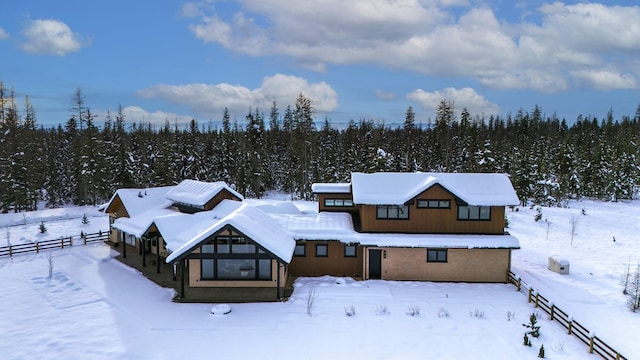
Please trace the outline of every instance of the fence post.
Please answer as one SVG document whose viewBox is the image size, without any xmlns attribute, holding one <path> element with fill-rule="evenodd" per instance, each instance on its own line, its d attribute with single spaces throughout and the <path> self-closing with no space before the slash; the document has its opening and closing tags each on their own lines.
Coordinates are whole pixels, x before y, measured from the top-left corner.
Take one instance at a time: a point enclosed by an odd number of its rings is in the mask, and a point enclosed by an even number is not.
<svg viewBox="0 0 640 360">
<path fill-rule="evenodd" d="M 572 333 L 572 328 L 573 318 L 574 317 L 570 316 L 568 318 L 568 334 L 571 335 Z"/>
<path fill-rule="evenodd" d="M 589 345 L 589 353 L 592 354 L 593 354 L 594 346 L 594 342 L 595 334 L 593 331 L 589 333 L 590 340 Z"/>
<path fill-rule="evenodd" d="M 39 253 L 39 242 L 36 242 L 36 253 Z"/>
<path fill-rule="evenodd" d="M 539 294 L 536 290 L 535 295 L 535 308 L 538 308 L 539 306 Z"/>
<path fill-rule="evenodd" d="M 88 244 L 87 243 L 87 238 L 86 234 L 82 234 L 83 242 L 84 245 Z"/>
<path fill-rule="evenodd" d="M 555 306 L 553 302 L 549 302 L 550 310 L 550 320 L 554 320 L 554 314 Z"/>
<path fill-rule="evenodd" d="M 517 277 L 517 283 L 516 287 L 518 292 L 520 292 L 521 288 L 521 283 L 522 281 L 520 277 L 518 275 Z"/>
<path fill-rule="evenodd" d="M 64 247 L 64 237 L 61 237 L 60 242 L 61 240 L 61 249 L 65 248 Z"/>
<path fill-rule="evenodd" d="M 529 288 L 528 295 L 528 301 L 529 303 L 532 302 L 532 295 L 534 290 L 532 289 L 534 288 Z"/>
<path fill-rule="evenodd" d="M 12 245 L 9 245 L 9 256 L 12 257 Z"/>
</svg>

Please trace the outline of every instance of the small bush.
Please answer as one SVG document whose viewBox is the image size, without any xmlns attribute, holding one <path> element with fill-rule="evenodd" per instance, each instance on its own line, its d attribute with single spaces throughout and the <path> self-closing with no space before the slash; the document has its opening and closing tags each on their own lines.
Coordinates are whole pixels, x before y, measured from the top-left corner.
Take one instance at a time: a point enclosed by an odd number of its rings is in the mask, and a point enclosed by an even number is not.
<svg viewBox="0 0 640 360">
<path fill-rule="evenodd" d="M 531 347 L 532 345 L 532 344 L 529 338 L 527 333 L 525 332 L 523 339 L 523 345 L 526 346 Z"/>
<path fill-rule="evenodd" d="M 470 312 L 470 316 L 473 317 L 480 319 L 486 318 L 484 312 L 477 308 L 475 308 L 474 311 Z"/>
<path fill-rule="evenodd" d="M 551 347 L 552 351 L 557 352 L 563 352 L 564 350 L 564 343 L 560 342 L 559 341 L 556 345 L 552 345 Z"/>
<path fill-rule="evenodd" d="M 86 225 L 90 223 L 90 220 L 86 213 L 84 213 L 82 219 L 82 224 Z"/>
<path fill-rule="evenodd" d="M 530 322 L 529 324 L 522 324 L 522 325 L 530 330 L 527 333 L 536 338 L 540 337 L 540 327 L 537 323 L 537 317 L 536 313 L 532 313 L 529 318 Z"/>
<path fill-rule="evenodd" d="M 408 311 L 405 313 L 409 316 L 419 316 L 420 314 L 420 308 L 417 306 L 409 306 Z"/>
<path fill-rule="evenodd" d="M 47 226 L 46 228 L 45 224 L 43 220 L 39 226 L 39 230 L 41 234 L 42 233 L 43 234 L 47 232 Z"/>
<path fill-rule="evenodd" d="M 541 207 L 537 206 L 539 207 L 536 207 L 536 215 L 534 217 L 534 221 L 537 222 L 541 220 L 543 215 L 542 214 Z"/>
<path fill-rule="evenodd" d="M 376 308 L 376 315 L 381 316 L 389 315 L 390 313 L 386 305 L 381 305 Z"/>
<path fill-rule="evenodd" d="M 344 307 L 345 315 L 348 317 L 352 317 L 356 315 L 355 307 L 353 305 L 349 305 Z"/>
<path fill-rule="evenodd" d="M 538 358 L 545 358 L 545 354 L 544 345 L 541 345 L 540 349 L 539 350 Z"/>
<path fill-rule="evenodd" d="M 510 311 L 507 311 L 506 315 L 507 317 L 507 321 L 511 321 L 511 320 L 515 319 L 515 313 Z"/>
<path fill-rule="evenodd" d="M 439 316 L 437 317 L 444 318 L 449 317 L 449 313 L 447 309 L 443 307 L 441 307 L 438 311 L 437 315 Z"/>
</svg>

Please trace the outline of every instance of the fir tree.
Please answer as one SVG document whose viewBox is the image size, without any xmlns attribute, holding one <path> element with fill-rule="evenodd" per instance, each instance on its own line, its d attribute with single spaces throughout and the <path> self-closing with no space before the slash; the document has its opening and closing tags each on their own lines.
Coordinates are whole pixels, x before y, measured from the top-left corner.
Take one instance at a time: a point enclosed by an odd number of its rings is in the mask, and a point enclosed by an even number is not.
<svg viewBox="0 0 640 360">
<path fill-rule="evenodd" d="M 39 230 L 41 234 L 43 234 L 47 232 L 47 226 L 46 228 L 45 224 L 43 220 L 39 226 Z"/>
</svg>

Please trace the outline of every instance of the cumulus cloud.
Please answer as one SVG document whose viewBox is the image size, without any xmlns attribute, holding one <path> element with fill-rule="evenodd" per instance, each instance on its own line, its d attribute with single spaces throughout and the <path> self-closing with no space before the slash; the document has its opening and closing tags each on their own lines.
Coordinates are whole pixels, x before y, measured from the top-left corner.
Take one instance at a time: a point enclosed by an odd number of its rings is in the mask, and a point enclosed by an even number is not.
<svg viewBox="0 0 640 360">
<path fill-rule="evenodd" d="M 312 105 L 318 113 L 330 112 L 338 107 L 337 94 L 330 85 L 324 82 L 310 83 L 305 79 L 289 75 L 277 74 L 264 78 L 260 87 L 255 89 L 250 89 L 241 85 L 233 85 L 225 83 L 215 84 L 195 84 L 177 85 L 159 84 L 139 91 L 138 96 L 145 98 L 162 98 L 168 101 L 189 106 L 193 111 L 201 116 L 209 117 L 213 115 L 218 116 L 226 107 L 233 114 L 245 114 L 253 107 L 267 112 L 274 100 L 281 107 L 294 106 L 296 98 L 302 93 L 312 101 Z"/>
<path fill-rule="evenodd" d="M 160 111 L 150 112 L 138 106 L 128 106 L 122 109 L 127 122 L 148 123 L 159 125 L 163 125 L 168 121 L 171 125 L 178 124 L 185 124 L 189 122 L 194 118 L 190 116 Z"/>
<path fill-rule="evenodd" d="M 3 40 L 7 39 L 11 36 L 2 28 L 0 28 L 0 41 Z"/>
<path fill-rule="evenodd" d="M 24 51 L 35 54 L 57 55 L 62 56 L 68 53 L 78 51 L 83 45 L 81 38 L 78 34 L 72 32 L 69 26 L 62 21 L 51 19 L 30 20 L 23 32 L 24 40 L 21 47 Z"/>
<path fill-rule="evenodd" d="M 465 0 L 363 0 L 355 1 L 333 0 L 314 0 L 293 2 L 289 0 L 238 0 L 240 10 L 232 14 L 220 13 L 208 2 L 187 4 L 183 8 L 193 19 L 190 29 L 196 38 L 251 56 L 287 56 L 295 63 L 310 69 L 327 72 L 327 64 L 374 64 L 387 67 L 406 69 L 429 75 L 466 77 L 476 80 L 489 87 L 505 89 L 532 89 L 550 93 L 563 91 L 573 86 L 588 86 L 612 88 L 626 88 L 633 83 L 629 78 L 638 78 L 640 71 L 635 60 L 640 54 L 640 6 L 610 6 L 594 3 L 567 4 L 556 2 L 533 9 L 515 8 L 527 12 L 526 16 L 507 20 L 499 19 L 488 6 Z M 586 81 L 585 74 L 591 74 L 598 80 Z"/>
<path fill-rule="evenodd" d="M 439 103 L 443 100 L 449 101 L 453 103 L 457 114 L 465 107 L 472 114 L 483 114 L 487 115 L 499 113 L 499 106 L 489 101 L 481 95 L 477 93 L 474 89 L 467 87 L 460 89 L 449 87 L 444 89 L 433 92 L 428 92 L 421 89 L 417 89 L 405 96 L 409 99 L 415 101 L 420 105 L 422 109 L 428 112 L 432 112 L 437 109 Z"/>
</svg>

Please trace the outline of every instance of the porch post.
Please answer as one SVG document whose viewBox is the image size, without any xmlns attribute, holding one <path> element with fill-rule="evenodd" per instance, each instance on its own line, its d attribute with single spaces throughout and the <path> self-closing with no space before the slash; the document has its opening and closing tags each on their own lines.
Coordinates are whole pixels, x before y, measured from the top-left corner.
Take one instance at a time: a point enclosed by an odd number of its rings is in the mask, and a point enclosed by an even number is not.
<svg viewBox="0 0 640 360">
<path fill-rule="evenodd" d="M 146 267 L 146 249 L 145 240 L 142 236 L 140 239 L 141 248 L 142 252 L 142 266 L 145 267 Z"/>
<path fill-rule="evenodd" d="M 185 297 L 185 286 L 184 281 L 185 283 L 184 268 L 184 260 L 180 260 L 180 273 L 181 277 L 180 290 L 181 298 L 184 299 Z"/>
<path fill-rule="evenodd" d="M 280 264 L 279 260 L 276 260 L 277 264 L 277 299 L 281 299 L 280 292 Z"/>
<path fill-rule="evenodd" d="M 160 241 L 159 236 L 156 236 L 156 273 L 160 273 Z"/>
<path fill-rule="evenodd" d="M 124 233 L 121 231 L 119 231 L 120 238 L 121 244 L 122 242 L 123 254 L 123 258 L 126 258 L 126 242 L 124 237 L 125 237 Z"/>
</svg>

